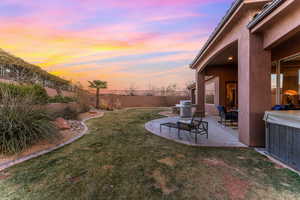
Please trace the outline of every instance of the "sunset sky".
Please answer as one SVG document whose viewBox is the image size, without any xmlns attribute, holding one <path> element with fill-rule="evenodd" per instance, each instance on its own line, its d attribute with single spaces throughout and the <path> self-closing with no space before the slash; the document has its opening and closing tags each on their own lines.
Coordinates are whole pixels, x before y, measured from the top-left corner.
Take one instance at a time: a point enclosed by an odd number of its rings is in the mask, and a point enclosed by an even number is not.
<svg viewBox="0 0 300 200">
<path fill-rule="evenodd" d="M 130 85 L 134 85 L 139 89 L 147 89 L 150 84 L 157 87 L 175 83 L 182 87 L 194 79 L 194 74 L 188 66 L 230 5 L 233 0 L 91 0 L 0 0 L 0 48 L 39 66 L 52 73 L 73 81 L 80 81 L 83 85 L 87 85 L 87 80 L 98 79 L 108 81 L 109 89 L 127 89 Z"/>
</svg>

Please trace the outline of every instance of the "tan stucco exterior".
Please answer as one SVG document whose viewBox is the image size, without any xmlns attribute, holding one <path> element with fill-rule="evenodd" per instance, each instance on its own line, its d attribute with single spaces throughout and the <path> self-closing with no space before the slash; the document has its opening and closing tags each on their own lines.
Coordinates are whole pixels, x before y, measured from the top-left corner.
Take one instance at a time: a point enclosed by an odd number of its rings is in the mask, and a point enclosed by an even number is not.
<svg viewBox="0 0 300 200">
<path fill-rule="evenodd" d="M 222 105 L 224 97 L 222 76 L 233 80 L 238 79 L 239 119 L 239 135 L 240 141 L 249 146 L 264 146 L 264 123 L 262 119 L 265 111 L 271 109 L 271 64 L 272 60 L 277 59 L 293 52 L 300 52 L 300 44 L 295 42 L 300 40 L 299 37 L 295 37 L 300 31 L 300 0 L 288 0 L 284 2 L 271 13 L 252 28 L 248 29 L 248 25 L 256 14 L 261 11 L 264 4 L 270 1 L 248 1 L 243 1 L 218 33 L 204 50 L 196 62 L 192 66 L 196 71 L 197 95 L 196 102 L 201 109 L 205 108 L 202 98 L 204 98 L 203 89 L 205 82 L 201 77 L 208 75 L 212 75 L 210 72 L 217 68 L 212 62 L 232 45 L 237 43 L 237 56 L 236 61 L 238 74 L 234 77 L 228 77 L 228 70 L 220 69 L 212 73 L 216 76 L 221 77 L 219 87 L 220 104 Z M 294 41 L 292 46 L 290 40 Z M 285 53 L 281 53 L 283 49 Z"/>
<path fill-rule="evenodd" d="M 216 55 L 224 49 L 233 43 L 237 41 L 245 39 L 249 33 L 249 30 L 247 29 L 247 25 L 251 20 L 255 14 L 259 11 L 266 1 L 262 2 L 256 3 L 243 3 L 234 14 L 215 38 L 211 44 L 206 50 L 203 54 L 202 57 L 197 64 L 197 71 L 201 71 L 211 60 L 213 60 Z"/>
<path fill-rule="evenodd" d="M 264 39 L 263 44 L 264 49 L 270 49 L 280 43 L 287 39 L 300 30 L 300 9 L 299 11 L 300 1 L 298 0 L 286 0 L 282 5 L 267 17 L 254 28 L 251 31 L 252 34 L 258 33 L 262 34 Z"/>
</svg>

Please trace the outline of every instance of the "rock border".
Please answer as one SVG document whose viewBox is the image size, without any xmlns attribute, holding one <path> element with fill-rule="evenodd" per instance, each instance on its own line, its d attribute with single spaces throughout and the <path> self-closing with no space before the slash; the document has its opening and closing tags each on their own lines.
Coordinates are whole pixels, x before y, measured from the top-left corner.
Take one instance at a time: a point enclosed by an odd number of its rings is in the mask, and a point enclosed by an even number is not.
<svg viewBox="0 0 300 200">
<path fill-rule="evenodd" d="M 32 153 L 32 154 L 19 158 L 15 160 L 5 162 L 1 164 L 0 165 L 0 172 L 6 169 L 15 165 L 26 161 L 40 156 L 51 152 L 63 147 L 76 141 L 82 137 L 87 134 L 88 130 L 89 130 L 85 122 L 92 119 L 103 117 L 105 112 L 103 111 L 101 111 L 98 115 L 81 120 L 80 122 L 84 128 L 82 132 L 78 135 L 65 142 L 55 146 L 48 149 Z"/>
</svg>

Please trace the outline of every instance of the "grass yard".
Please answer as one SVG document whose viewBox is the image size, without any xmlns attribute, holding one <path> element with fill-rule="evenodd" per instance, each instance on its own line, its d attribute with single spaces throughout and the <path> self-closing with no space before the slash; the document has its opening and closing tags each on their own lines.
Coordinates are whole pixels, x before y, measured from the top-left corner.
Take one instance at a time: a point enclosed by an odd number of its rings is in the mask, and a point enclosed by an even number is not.
<svg viewBox="0 0 300 200">
<path fill-rule="evenodd" d="M 207 148 L 191 147 L 175 143 L 148 133 L 144 128 L 144 123 L 152 119 L 159 118 L 159 109 L 131 109 L 106 113 L 104 117 L 89 121 L 90 133 L 78 141 L 59 150 L 30 161 L 18 165 L 0 173 L 0 200 L 7 200 L 18 199 L 39 200 L 46 199 L 52 200 L 84 199 L 177 199 L 256 199 L 300 199 L 300 177 L 291 171 L 278 167 L 259 154 L 250 149 L 224 148 Z"/>
</svg>

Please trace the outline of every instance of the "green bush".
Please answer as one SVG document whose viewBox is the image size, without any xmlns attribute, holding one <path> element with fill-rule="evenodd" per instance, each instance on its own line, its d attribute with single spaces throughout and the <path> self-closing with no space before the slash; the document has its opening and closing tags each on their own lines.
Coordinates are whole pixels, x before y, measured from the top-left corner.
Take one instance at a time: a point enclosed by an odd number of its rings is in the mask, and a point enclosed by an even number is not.
<svg viewBox="0 0 300 200">
<path fill-rule="evenodd" d="M 90 109 L 90 98 L 89 93 L 81 89 L 77 89 L 79 90 L 76 90 L 76 101 L 79 106 L 80 112 L 88 112 Z"/>
<path fill-rule="evenodd" d="M 69 108 L 71 107 L 66 107 L 61 114 L 61 117 L 65 118 L 63 119 L 72 120 L 76 120 L 78 118 L 78 114 L 80 114 L 74 109 Z"/>
<path fill-rule="evenodd" d="M 60 118 L 60 117 L 68 120 L 77 120 L 78 118 L 79 112 L 75 109 L 73 109 L 69 106 L 64 109 L 56 112 L 51 113 L 51 116 L 53 119 Z"/>
<path fill-rule="evenodd" d="M 20 98 L 24 98 L 29 97 L 32 99 L 32 103 L 35 104 L 44 104 L 48 102 L 48 98 L 49 98 L 46 91 L 42 86 L 38 85 L 19 85 L 4 83 L 0 83 L 0 97 L 1 99 L 3 95 L 2 92 L 5 91 L 9 91 L 11 97 Z"/>
<path fill-rule="evenodd" d="M 34 97 L 34 100 L 36 104 L 44 104 L 48 102 L 49 97 L 46 90 L 41 86 L 39 85 L 31 85 L 33 86 L 29 86 L 29 93 L 31 92 Z"/>
<path fill-rule="evenodd" d="M 57 95 L 54 97 L 50 97 L 48 100 L 49 103 L 66 103 L 75 102 L 76 100 L 76 98 L 72 97 Z"/>
<path fill-rule="evenodd" d="M 51 119 L 49 115 L 46 111 L 41 109 L 37 107 L 34 103 L 35 98 L 28 95 L 16 97 L 14 88 L 7 87 L 5 88 L 0 88 L 1 93 L 0 108 L 0 152 L 4 154 L 18 153 L 25 149 L 29 146 L 42 139 L 54 139 L 57 134 L 57 130 Z"/>
</svg>

